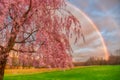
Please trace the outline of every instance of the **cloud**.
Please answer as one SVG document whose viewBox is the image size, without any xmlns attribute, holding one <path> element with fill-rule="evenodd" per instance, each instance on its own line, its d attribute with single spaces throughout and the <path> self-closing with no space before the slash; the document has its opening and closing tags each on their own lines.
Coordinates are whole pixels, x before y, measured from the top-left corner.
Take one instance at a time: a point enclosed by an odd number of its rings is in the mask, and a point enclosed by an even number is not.
<svg viewBox="0 0 120 80">
<path fill-rule="evenodd" d="M 110 53 L 114 54 L 115 50 L 120 49 L 120 8 L 119 10 L 120 6 L 120 0 L 71 0 L 69 1 L 81 10 L 86 14 L 87 14 L 90 19 L 93 20 L 93 21 L 97 26 L 101 33 L 104 39 Z M 86 43 L 83 43 L 81 39 L 78 45 L 79 45 L 79 47 L 75 46 L 72 46 L 74 50 L 75 53 L 73 55 L 75 60 L 78 61 L 83 61 L 87 59 L 91 56 L 102 56 L 104 55 L 102 49 L 103 51 L 103 49 L 99 36 L 98 36 L 96 31 L 93 29 L 89 27 L 87 27 L 91 25 L 81 16 L 80 15 L 81 20 L 80 20 L 82 24 L 83 30 L 84 28 L 83 32 L 85 32 L 84 34 L 86 39 Z"/>
<path fill-rule="evenodd" d="M 115 51 L 118 47 L 120 48 L 119 44 L 120 42 L 120 25 L 119 27 L 120 23 L 120 1 L 118 0 L 83 0 L 85 1 L 81 0 L 71 0 L 71 2 L 75 5 L 81 10 L 85 12 L 95 23 L 98 27 L 100 29 L 101 33 L 103 36 L 108 47 L 110 52 L 111 52 Z M 94 42 L 93 44 L 95 44 Z M 92 33 L 91 34 L 92 36 Z M 97 40 L 96 41 L 97 43 Z M 114 47 L 111 47 L 112 46 Z"/>
</svg>

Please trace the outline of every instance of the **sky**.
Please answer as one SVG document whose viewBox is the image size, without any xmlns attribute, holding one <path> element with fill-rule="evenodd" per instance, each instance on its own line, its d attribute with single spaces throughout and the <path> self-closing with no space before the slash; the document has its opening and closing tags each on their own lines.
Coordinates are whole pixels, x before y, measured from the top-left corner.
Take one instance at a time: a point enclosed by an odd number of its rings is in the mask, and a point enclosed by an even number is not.
<svg viewBox="0 0 120 80">
<path fill-rule="evenodd" d="M 110 54 L 115 54 L 115 51 L 118 49 L 120 49 L 120 8 L 119 10 L 120 6 L 120 0 L 69 0 L 72 4 L 78 8 L 88 16 L 95 24 L 99 30 L 104 39 L 107 46 L 108 50 Z M 82 49 L 78 49 L 77 51 L 79 52 L 80 56 L 84 55 L 84 57 L 88 57 L 90 54 L 91 56 L 98 53 L 95 52 L 97 51 L 95 47 L 96 47 L 95 45 L 99 43 L 99 38 L 95 38 L 91 40 L 95 41 L 93 43 L 88 45 L 87 44 L 83 44 L 88 47 L 84 47 L 83 45 Z M 84 35 L 87 37 L 85 38 L 94 36 L 97 34 L 94 32 L 92 32 L 87 35 Z M 94 46 L 92 49 L 90 45 L 93 45 Z M 98 45 L 96 46 L 100 46 L 102 45 Z M 88 24 L 87 21 L 86 24 Z M 92 52 L 91 53 L 91 54 L 88 53 Z M 98 51 L 99 53 L 99 50 Z M 84 52 L 86 53 L 83 53 Z"/>
</svg>

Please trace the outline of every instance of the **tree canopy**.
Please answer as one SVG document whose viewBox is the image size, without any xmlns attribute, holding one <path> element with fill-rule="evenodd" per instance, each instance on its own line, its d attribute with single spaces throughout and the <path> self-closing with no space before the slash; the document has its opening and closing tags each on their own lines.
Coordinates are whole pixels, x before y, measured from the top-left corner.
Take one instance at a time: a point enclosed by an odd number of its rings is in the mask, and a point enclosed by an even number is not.
<svg viewBox="0 0 120 80">
<path fill-rule="evenodd" d="M 71 47 L 69 42 L 69 38 L 74 35 L 77 35 L 76 40 L 79 36 L 80 37 L 81 30 L 80 23 L 77 19 L 77 18 L 72 15 L 66 8 L 65 10 L 66 2 L 65 0 L 0 0 L 0 61 L 1 63 L 5 61 L 6 61 L 8 55 L 11 51 L 15 51 L 21 53 L 18 55 L 22 58 L 24 57 L 22 56 L 29 54 L 29 56 L 32 56 L 32 59 L 39 59 L 40 63 L 40 65 L 42 65 L 50 67 L 59 67 L 63 68 L 67 67 L 71 67 L 73 66 L 72 63 L 71 55 L 68 53 L 71 53 Z"/>
</svg>

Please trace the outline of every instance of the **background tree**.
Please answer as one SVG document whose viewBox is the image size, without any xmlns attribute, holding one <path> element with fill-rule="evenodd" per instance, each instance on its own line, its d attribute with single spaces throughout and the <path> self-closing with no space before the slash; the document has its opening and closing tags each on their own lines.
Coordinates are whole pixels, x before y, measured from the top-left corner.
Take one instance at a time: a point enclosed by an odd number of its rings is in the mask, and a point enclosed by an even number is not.
<svg viewBox="0 0 120 80">
<path fill-rule="evenodd" d="M 42 65 L 50 67 L 60 67 L 62 68 L 71 67 L 73 66 L 72 63 L 71 55 L 68 54 L 71 50 L 69 42 L 70 35 L 76 34 L 78 36 L 75 38 L 80 37 L 80 26 L 79 22 L 69 11 L 64 8 L 65 6 L 66 5 L 64 0 L 0 0 L 0 80 L 3 80 L 4 72 L 5 67 L 8 55 L 11 51 L 16 51 L 23 54 L 32 53 L 31 57 L 32 56 L 39 56 L 40 61 L 40 65 Z M 21 58 L 24 58 L 22 55 Z M 73 33 L 71 33 L 71 29 Z"/>
</svg>

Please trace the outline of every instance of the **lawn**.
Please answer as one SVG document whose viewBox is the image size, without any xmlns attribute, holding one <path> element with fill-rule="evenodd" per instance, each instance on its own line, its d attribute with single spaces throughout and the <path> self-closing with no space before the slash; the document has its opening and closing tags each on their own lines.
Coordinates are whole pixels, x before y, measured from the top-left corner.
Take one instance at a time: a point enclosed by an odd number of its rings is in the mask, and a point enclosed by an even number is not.
<svg viewBox="0 0 120 80">
<path fill-rule="evenodd" d="M 29 73 L 21 74 L 15 75 L 17 74 L 11 74 L 11 75 L 8 73 L 5 74 L 5 76 L 4 80 L 120 80 L 120 65 L 116 65 L 118 66 L 93 66 L 83 67 L 75 68 L 70 70 L 62 71 L 53 71 L 49 72 L 37 73 L 32 72 L 32 73 L 31 75 L 29 71 Z"/>
</svg>

